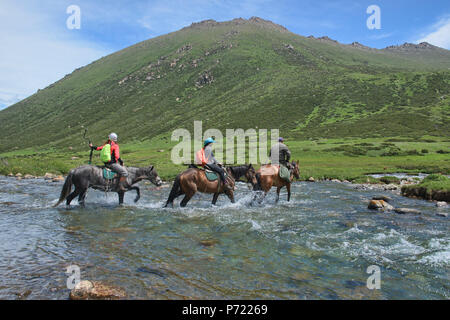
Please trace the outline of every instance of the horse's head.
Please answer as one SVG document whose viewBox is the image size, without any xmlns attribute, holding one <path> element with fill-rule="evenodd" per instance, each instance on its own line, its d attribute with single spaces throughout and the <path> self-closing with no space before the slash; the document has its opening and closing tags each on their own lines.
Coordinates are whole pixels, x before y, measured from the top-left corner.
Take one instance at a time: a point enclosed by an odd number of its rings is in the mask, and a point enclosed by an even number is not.
<svg viewBox="0 0 450 320">
<path fill-rule="evenodd" d="M 248 184 L 249 183 L 253 186 L 257 185 L 258 181 L 257 183 L 256 175 L 256 171 L 252 165 L 251 163 L 249 166 L 248 164 L 248 168 L 245 174 Z"/>
<path fill-rule="evenodd" d="M 144 171 L 144 179 L 148 180 L 157 186 L 161 186 L 162 185 L 162 181 L 161 179 L 158 175 L 155 168 L 151 164 L 151 166 L 145 168 Z"/>
<path fill-rule="evenodd" d="M 295 178 L 297 179 L 301 178 L 300 177 L 299 162 L 298 160 L 296 161 L 292 161 L 291 164 L 292 172 Z"/>
</svg>

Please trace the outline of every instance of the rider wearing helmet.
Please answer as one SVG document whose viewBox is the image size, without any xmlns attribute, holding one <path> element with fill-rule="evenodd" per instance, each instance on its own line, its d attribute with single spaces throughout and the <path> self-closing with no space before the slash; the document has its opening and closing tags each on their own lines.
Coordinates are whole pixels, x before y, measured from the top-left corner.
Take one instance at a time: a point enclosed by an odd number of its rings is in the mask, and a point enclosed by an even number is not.
<svg viewBox="0 0 450 320">
<path fill-rule="evenodd" d="M 227 179 L 225 178 L 224 171 L 221 165 L 216 159 L 212 150 L 212 143 L 216 143 L 215 142 L 213 138 L 209 138 L 204 141 L 203 152 L 203 161 L 198 159 L 197 160 L 201 165 L 217 173 L 218 174 L 225 185 L 226 188 L 230 188 Z"/>
<path fill-rule="evenodd" d="M 111 157 L 110 161 L 105 162 L 105 166 L 113 171 L 118 173 L 120 177 L 118 188 L 121 191 L 126 191 L 130 185 L 127 180 L 128 174 L 127 169 L 123 166 L 123 162 L 120 157 L 119 146 L 117 143 L 118 135 L 112 132 L 108 137 L 108 139 L 104 145 L 99 147 L 88 144 L 93 149 L 98 151 L 102 150 L 108 143 L 110 145 Z"/>
</svg>

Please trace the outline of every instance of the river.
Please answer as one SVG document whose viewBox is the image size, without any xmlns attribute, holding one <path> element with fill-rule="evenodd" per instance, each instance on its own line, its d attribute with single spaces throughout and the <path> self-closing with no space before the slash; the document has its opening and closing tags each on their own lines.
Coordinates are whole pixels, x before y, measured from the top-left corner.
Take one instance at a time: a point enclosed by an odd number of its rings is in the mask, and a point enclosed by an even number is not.
<svg viewBox="0 0 450 320">
<path fill-rule="evenodd" d="M 125 195 L 125 206 L 117 206 L 117 195 L 89 190 L 85 209 L 78 206 L 52 208 L 63 185 L 39 179 L 21 180 L 0 176 L 0 299 L 68 299 L 66 267 L 77 264 L 81 271 L 81 279 L 101 281 L 123 288 L 131 299 L 423 299 L 450 299 L 450 218 L 436 215 L 440 211 L 448 212 L 448 207 L 438 209 L 433 202 L 406 198 L 388 191 L 358 190 L 351 184 L 327 182 L 294 184 L 291 201 L 286 202 L 286 191 L 282 191 L 279 204 L 274 204 L 275 189 L 261 205 L 250 205 L 252 195 L 245 184 L 239 183 L 235 194 L 237 202 L 233 204 L 221 194 L 216 208 L 210 205 L 211 195 L 197 194 L 184 209 L 178 207 L 178 198 L 174 209 L 161 209 L 171 188 L 157 188 L 151 185 L 142 185 L 142 198 L 137 204 L 133 203 L 134 193 Z M 379 194 L 391 197 L 393 206 L 414 208 L 422 211 L 421 215 L 376 212 L 367 208 L 367 201 Z M 368 276 L 367 267 L 377 265 L 381 271 L 381 288 L 369 290 L 366 285 Z"/>
</svg>

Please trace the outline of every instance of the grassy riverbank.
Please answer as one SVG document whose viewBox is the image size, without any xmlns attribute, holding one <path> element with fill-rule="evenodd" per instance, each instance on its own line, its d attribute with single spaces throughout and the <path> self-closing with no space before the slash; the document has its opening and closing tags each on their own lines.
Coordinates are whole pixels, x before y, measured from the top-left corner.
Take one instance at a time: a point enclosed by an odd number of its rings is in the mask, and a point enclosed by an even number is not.
<svg viewBox="0 0 450 320">
<path fill-rule="evenodd" d="M 403 186 L 401 190 L 403 195 L 411 197 L 416 197 L 429 200 L 446 201 L 450 201 L 450 178 L 442 175 L 436 174 L 432 174 L 424 178 L 422 182 L 416 185 L 408 186 Z"/>
<path fill-rule="evenodd" d="M 288 140 L 287 143 L 291 150 L 293 159 L 300 161 L 302 179 L 313 177 L 317 180 L 330 178 L 360 182 L 367 182 L 367 177 L 361 177 L 370 173 L 392 173 L 396 172 L 415 173 L 437 173 L 450 174 L 450 156 L 447 152 L 450 148 L 450 140 L 436 137 L 422 137 L 420 138 L 380 138 L 358 139 L 337 139 L 298 141 Z M 78 141 L 71 149 L 62 150 L 49 148 L 41 150 L 26 149 L 0 154 L 0 174 L 21 173 L 41 176 L 48 172 L 58 174 L 66 174 L 70 169 L 87 163 L 89 156 L 89 152 L 82 141 Z M 187 167 L 182 165 L 174 165 L 171 161 L 171 150 L 176 144 L 167 137 L 160 137 L 147 141 L 130 143 L 121 145 L 121 156 L 127 166 L 139 166 L 154 165 L 164 180 L 170 180 Z M 98 156 L 99 152 L 94 152 L 93 164 L 101 164 Z"/>
</svg>

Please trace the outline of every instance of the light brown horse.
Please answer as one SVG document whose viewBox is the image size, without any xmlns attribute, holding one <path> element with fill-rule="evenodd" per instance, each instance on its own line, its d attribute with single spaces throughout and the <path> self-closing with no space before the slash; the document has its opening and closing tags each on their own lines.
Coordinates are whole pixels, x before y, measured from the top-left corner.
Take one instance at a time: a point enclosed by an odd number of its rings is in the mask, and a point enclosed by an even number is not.
<svg viewBox="0 0 450 320">
<path fill-rule="evenodd" d="M 252 184 L 254 187 L 257 183 L 255 170 L 251 164 L 250 165 L 246 165 L 230 167 L 226 167 L 227 174 L 227 178 L 231 187 L 230 189 L 225 189 L 223 183 L 221 183 L 220 178 L 214 181 L 209 181 L 206 177 L 204 170 L 197 168 L 190 168 L 178 175 L 176 178 L 168 199 L 164 207 L 171 205 L 173 208 L 173 201 L 179 196 L 184 194 L 185 195 L 180 204 L 181 207 L 185 207 L 188 202 L 193 196 L 197 192 L 214 194 L 211 204 L 215 205 L 219 195 L 224 192 L 233 203 L 235 202 L 234 197 L 234 193 L 235 181 L 244 176 L 247 178 L 247 182 Z"/>
<path fill-rule="evenodd" d="M 264 192 L 264 196 L 261 200 L 265 197 L 272 187 L 273 186 L 277 187 L 277 193 L 276 202 L 280 201 L 279 200 L 279 196 L 281 188 L 285 186 L 288 193 L 287 197 L 287 201 L 290 201 L 291 191 L 291 184 L 295 176 L 298 180 L 300 176 L 299 165 L 299 161 L 292 161 L 291 164 L 291 168 L 290 183 L 279 177 L 279 172 L 280 168 L 279 165 L 269 164 L 261 166 L 256 175 L 258 182 L 259 183 L 253 187 L 255 191 L 259 190 Z"/>
</svg>

